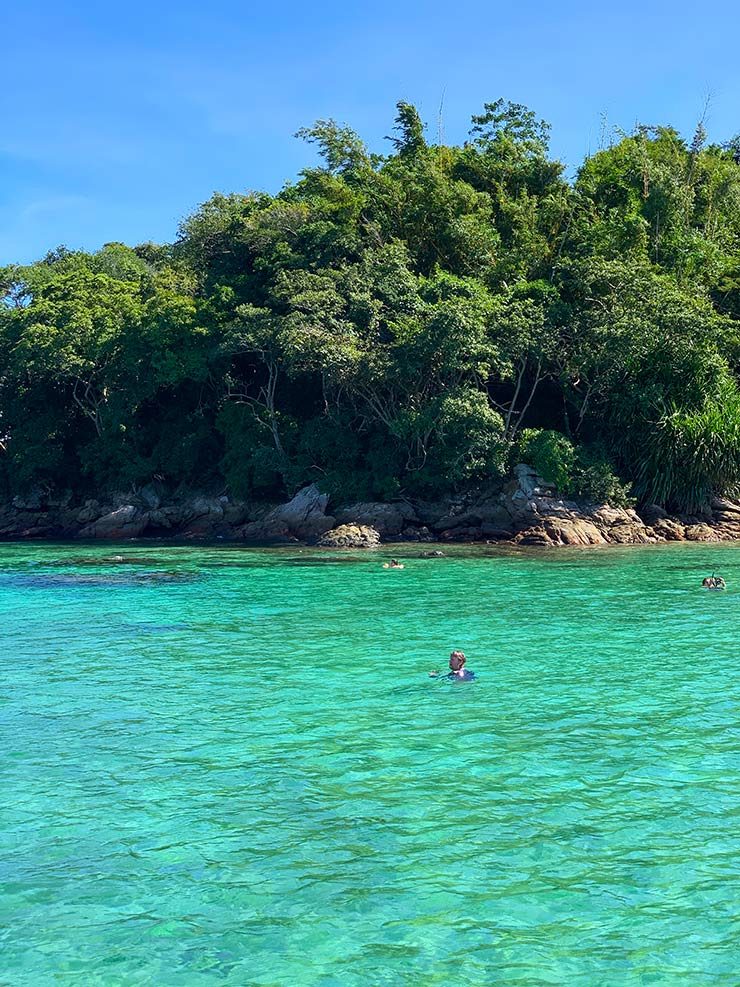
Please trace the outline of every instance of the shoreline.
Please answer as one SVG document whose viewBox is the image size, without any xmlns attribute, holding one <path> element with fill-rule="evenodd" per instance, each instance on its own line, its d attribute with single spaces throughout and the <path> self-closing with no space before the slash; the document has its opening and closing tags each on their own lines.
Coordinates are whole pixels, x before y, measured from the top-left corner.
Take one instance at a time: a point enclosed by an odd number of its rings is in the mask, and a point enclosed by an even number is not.
<svg viewBox="0 0 740 987">
<path fill-rule="evenodd" d="M 29 541 L 83 543 L 116 542 L 231 545 L 260 548 L 383 549 L 399 551 L 414 546 L 429 554 L 454 546 L 473 545 L 515 548 L 602 547 L 613 545 L 643 545 L 682 542 L 713 543 L 740 541 L 740 503 L 724 499 L 713 499 L 710 509 L 699 515 L 671 515 L 655 504 L 636 508 L 569 501 L 558 497 L 531 468 L 520 464 L 509 482 L 433 503 L 407 500 L 331 505 L 328 496 L 313 485 L 303 488 L 286 504 L 237 501 L 225 495 L 209 496 L 199 494 L 168 496 L 152 487 L 126 494 L 116 493 L 74 504 L 71 497 L 56 502 L 37 494 L 0 506 L 0 542 Z"/>
</svg>

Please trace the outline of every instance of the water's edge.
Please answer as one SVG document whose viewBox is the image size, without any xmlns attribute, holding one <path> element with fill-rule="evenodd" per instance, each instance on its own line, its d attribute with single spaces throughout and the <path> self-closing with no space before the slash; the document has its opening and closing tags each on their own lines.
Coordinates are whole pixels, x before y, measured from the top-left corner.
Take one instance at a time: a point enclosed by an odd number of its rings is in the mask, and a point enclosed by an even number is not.
<svg viewBox="0 0 740 987">
<path fill-rule="evenodd" d="M 479 543 L 543 547 L 648 544 L 671 542 L 715 542 L 740 540 L 740 503 L 717 498 L 703 515 L 671 515 L 656 505 L 634 508 L 566 501 L 537 486 L 530 475 L 522 475 L 504 487 L 478 491 L 434 503 L 406 500 L 335 505 L 314 484 L 301 490 L 286 505 L 242 501 L 224 495 L 167 497 L 151 488 L 132 494 L 115 494 L 75 504 L 68 498 L 61 501 L 45 500 L 40 493 L 0 507 L 0 541 L 62 540 L 123 541 L 140 538 L 203 544 L 227 542 L 258 547 L 312 545 L 330 548 L 374 548 L 383 543 L 456 544 Z"/>
</svg>

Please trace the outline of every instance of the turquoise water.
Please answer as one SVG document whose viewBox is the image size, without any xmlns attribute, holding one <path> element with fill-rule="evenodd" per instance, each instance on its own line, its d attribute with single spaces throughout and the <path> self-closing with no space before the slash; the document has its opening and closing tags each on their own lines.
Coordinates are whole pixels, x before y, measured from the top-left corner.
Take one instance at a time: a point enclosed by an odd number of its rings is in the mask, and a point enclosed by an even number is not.
<svg viewBox="0 0 740 987">
<path fill-rule="evenodd" d="M 0 545 L 1 662 L 0 985 L 261 985 L 267 987 L 410 985 L 738 985 L 740 945 L 740 546 L 688 546 L 498 554 L 469 553 L 437 560 L 408 559 L 403 572 L 383 571 L 380 555 L 138 546 L 106 547 Z M 454 647 L 464 648 L 479 679 L 468 686 L 428 678 Z M 700 591 L 701 577 L 716 567 L 731 583 L 725 594 Z"/>
</svg>

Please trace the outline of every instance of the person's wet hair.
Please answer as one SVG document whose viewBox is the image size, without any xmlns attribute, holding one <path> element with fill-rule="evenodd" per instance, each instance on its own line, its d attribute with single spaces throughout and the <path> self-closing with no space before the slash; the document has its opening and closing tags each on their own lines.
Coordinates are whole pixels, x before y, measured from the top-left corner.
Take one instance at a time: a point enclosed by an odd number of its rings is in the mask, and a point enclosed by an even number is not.
<svg viewBox="0 0 740 987">
<path fill-rule="evenodd" d="M 466 659 L 465 655 L 462 651 L 456 650 L 451 653 L 449 661 L 449 666 L 452 671 L 458 671 L 465 666 Z"/>
</svg>

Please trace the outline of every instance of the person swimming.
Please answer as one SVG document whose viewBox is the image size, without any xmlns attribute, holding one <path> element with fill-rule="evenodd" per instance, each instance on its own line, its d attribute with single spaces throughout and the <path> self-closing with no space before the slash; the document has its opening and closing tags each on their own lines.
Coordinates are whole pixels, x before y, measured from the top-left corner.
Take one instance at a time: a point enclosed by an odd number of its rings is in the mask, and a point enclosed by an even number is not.
<svg viewBox="0 0 740 987">
<path fill-rule="evenodd" d="M 449 663 L 450 671 L 445 678 L 456 682 L 471 681 L 475 680 L 475 673 L 464 668 L 467 660 L 464 652 L 456 649 L 451 652 Z M 441 675 L 440 671 L 436 670 L 429 673 L 430 677 L 435 678 Z"/>
<path fill-rule="evenodd" d="M 722 590 L 726 589 L 726 583 L 722 576 L 718 576 L 713 573 L 712 576 L 705 577 L 702 582 L 702 587 L 711 590 Z"/>
<path fill-rule="evenodd" d="M 404 564 L 399 562 L 397 559 L 391 559 L 390 563 L 384 563 L 383 568 L 390 569 L 404 569 Z"/>
</svg>

